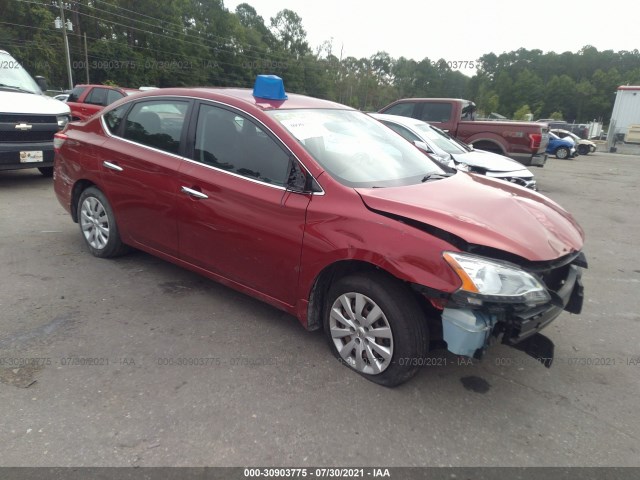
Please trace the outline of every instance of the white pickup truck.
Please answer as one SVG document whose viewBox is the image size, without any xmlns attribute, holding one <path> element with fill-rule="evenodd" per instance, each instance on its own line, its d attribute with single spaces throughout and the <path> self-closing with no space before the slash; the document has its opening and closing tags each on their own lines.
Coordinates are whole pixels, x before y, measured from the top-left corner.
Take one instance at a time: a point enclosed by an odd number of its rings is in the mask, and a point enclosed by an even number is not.
<svg viewBox="0 0 640 480">
<path fill-rule="evenodd" d="M 54 134 L 64 128 L 70 119 L 70 110 L 68 105 L 43 94 L 46 89 L 46 81 L 41 77 L 37 83 L 28 73 L 8 52 L 0 49 L 0 170 L 6 170 L 30 168 L 38 168 L 43 175 L 52 176 L 54 160 L 53 139 Z"/>
</svg>

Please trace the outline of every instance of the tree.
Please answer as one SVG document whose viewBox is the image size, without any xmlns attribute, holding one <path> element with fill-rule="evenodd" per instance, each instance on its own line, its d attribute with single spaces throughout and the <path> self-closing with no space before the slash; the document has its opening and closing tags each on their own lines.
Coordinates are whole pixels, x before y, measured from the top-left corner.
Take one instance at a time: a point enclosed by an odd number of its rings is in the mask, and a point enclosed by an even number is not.
<svg viewBox="0 0 640 480">
<path fill-rule="evenodd" d="M 531 110 L 529 106 L 525 104 L 515 111 L 513 117 L 514 120 L 528 120 L 528 116 L 532 114 Z"/>
<path fill-rule="evenodd" d="M 299 58 L 310 52 L 308 44 L 306 40 L 306 32 L 302 25 L 302 20 L 300 16 L 293 11 L 288 9 L 284 9 L 277 13 L 275 17 L 271 18 L 271 27 L 283 50 L 290 52 L 297 58 Z"/>
</svg>

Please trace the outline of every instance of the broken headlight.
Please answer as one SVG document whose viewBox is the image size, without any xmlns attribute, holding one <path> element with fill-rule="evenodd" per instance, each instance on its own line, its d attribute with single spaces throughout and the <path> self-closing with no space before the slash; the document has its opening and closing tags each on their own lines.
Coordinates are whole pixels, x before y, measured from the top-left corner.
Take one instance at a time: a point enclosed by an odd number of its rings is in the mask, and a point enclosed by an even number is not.
<svg viewBox="0 0 640 480">
<path fill-rule="evenodd" d="M 546 303 L 552 299 L 542 283 L 533 276 L 515 265 L 491 260 L 484 257 L 454 252 L 445 252 L 443 256 L 446 262 L 450 265 L 462 282 L 462 286 L 453 295 L 454 299 L 469 306 L 481 306 L 486 302 L 509 303 L 518 303 L 530 306 Z"/>
</svg>

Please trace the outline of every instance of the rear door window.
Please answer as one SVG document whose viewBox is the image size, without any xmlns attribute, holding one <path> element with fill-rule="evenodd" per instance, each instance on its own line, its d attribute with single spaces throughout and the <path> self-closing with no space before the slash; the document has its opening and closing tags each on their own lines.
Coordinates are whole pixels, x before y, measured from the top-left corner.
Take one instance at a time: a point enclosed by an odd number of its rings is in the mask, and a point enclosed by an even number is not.
<svg viewBox="0 0 640 480">
<path fill-rule="evenodd" d="M 72 90 L 67 100 L 67 102 L 78 102 L 79 99 L 83 93 L 86 89 L 86 87 L 77 87 Z"/>
<path fill-rule="evenodd" d="M 106 104 L 108 89 L 102 88 L 94 88 L 89 94 L 85 100 L 85 103 L 96 105 L 100 105 L 105 106 Z"/>
<path fill-rule="evenodd" d="M 420 120 L 427 122 L 443 123 L 450 122 L 452 110 L 452 105 L 448 103 L 422 102 L 422 110 L 420 116 Z"/>
<path fill-rule="evenodd" d="M 126 118 L 124 127 L 123 138 L 154 148 L 174 154 L 179 154 L 181 146 L 181 138 L 186 116 L 191 102 L 179 100 L 157 100 L 138 102 L 132 107 Z"/>
</svg>

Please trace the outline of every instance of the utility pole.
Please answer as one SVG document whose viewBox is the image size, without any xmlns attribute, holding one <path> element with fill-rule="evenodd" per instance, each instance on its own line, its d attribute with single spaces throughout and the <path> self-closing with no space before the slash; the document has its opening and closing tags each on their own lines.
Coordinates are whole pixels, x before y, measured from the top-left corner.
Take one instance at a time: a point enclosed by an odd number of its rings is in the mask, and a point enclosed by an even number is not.
<svg viewBox="0 0 640 480">
<path fill-rule="evenodd" d="M 67 34 L 66 30 L 67 26 L 64 15 L 63 1 L 61 0 L 59 1 L 60 9 L 60 13 L 61 25 L 63 33 L 67 64 L 67 69 L 69 85 L 69 89 L 72 90 L 73 88 L 73 84 L 71 64 L 70 53 Z"/>
<path fill-rule="evenodd" d="M 85 60 L 86 72 L 86 83 L 90 85 L 89 72 L 88 54 L 87 45 L 87 41 L 86 32 L 83 33 L 84 39 Z"/>
</svg>

